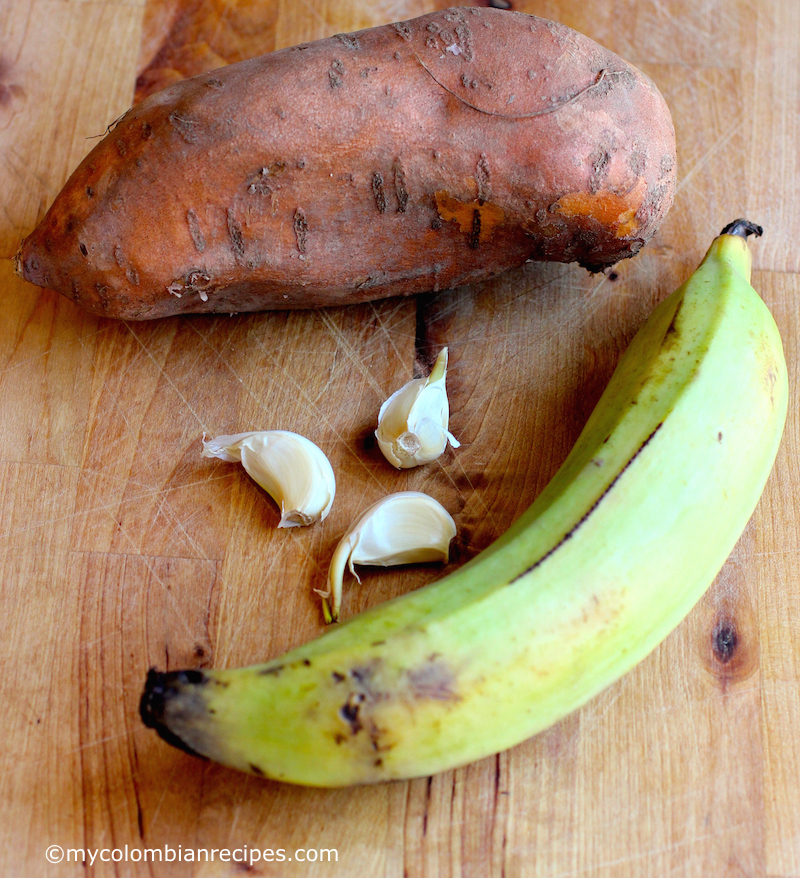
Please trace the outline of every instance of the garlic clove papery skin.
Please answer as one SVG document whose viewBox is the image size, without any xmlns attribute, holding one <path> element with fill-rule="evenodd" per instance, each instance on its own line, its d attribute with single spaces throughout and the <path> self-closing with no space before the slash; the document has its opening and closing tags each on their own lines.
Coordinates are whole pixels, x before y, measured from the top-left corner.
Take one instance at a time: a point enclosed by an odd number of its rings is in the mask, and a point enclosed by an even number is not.
<svg viewBox="0 0 800 878">
<path fill-rule="evenodd" d="M 258 436 L 260 431 L 253 431 L 230 435 L 222 435 L 207 441 L 204 433 L 201 456 L 209 458 L 216 458 L 228 462 L 241 462 L 241 447 L 244 442 L 254 436 Z"/>
<path fill-rule="evenodd" d="M 391 566 L 435 561 L 447 563 L 449 559 L 449 546 L 456 533 L 456 527 L 453 519 L 440 503 L 428 495 L 420 492 L 399 492 L 387 496 L 370 507 L 350 526 L 335 550 L 329 570 L 328 592 L 322 595 L 331 598 L 330 610 L 325 615 L 330 622 L 338 620 L 341 604 L 343 579 L 346 566 L 358 578 L 353 565 Z"/>
<path fill-rule="evenodd" d="M 271 496 L 281 509 L 280 527 L 305 526 L 324 519 L 329 513 L 336 491 L 335 478 L 330 462 L 318 446 L 303 436 L 287 431 L 254 431 L 245 433 L 218 437 L 204 443 L 202 455 L 232 462 L 240 462 L 250 477 Z"/>
<path fill-rule="evenodd" d="M 412 379 L 387 399 L 379 409 L 378 426 L 375 434 L 380 449 L 388 461 L 397 468 L 410 468 L 436 460 L 444 451 L 448 442 L 456 449 L 460 444 L 449 431 L 449 403 L 446 390 L 446 378 L 448 350 L 445 346 L 438 356 L 431 373 L 427 378 Z"/>
</svg>

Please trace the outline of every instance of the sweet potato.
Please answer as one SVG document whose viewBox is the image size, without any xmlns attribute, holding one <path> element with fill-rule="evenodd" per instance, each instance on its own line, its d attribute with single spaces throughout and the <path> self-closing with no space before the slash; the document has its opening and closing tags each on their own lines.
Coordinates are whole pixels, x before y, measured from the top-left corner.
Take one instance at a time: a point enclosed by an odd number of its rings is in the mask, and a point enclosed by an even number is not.
<svg viewBox="0 0 800 878">
<path fill-rule="evenodd" d="M 232 65 L 167 87 L 128 111 L 77 168 L 36 230 L 23 242 L 16 264 L 26 280 L 62 292 L 94 313 L 140 320 L 185 312 L 223 312 L 332 305 L 447 288 L 481 280 L 530 260 L 576 261 L 595 271 L 634 254 L 655 232 L 672 202 L 676 172 L 674 129 L 667 106 L 652 81 L 617 56 L 567 27 L 525 14 L 471 7 L 440 11 L 410 21 L 337 36 Z"/>
</svg>

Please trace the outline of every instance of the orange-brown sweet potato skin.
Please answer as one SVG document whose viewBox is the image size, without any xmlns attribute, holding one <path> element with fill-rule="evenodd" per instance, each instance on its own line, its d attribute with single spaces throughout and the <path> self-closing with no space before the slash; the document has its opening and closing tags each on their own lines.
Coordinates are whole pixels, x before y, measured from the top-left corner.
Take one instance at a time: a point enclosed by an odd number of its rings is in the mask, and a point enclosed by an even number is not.
<svg viewBox="0 0 800 878">
<path fill-rule="evenodd" d="M 223 312 L 332 305 L 440 289 L 481 280 L 530 260 L 577 261 L 594 271 L 635 253 L 654 233 L 672 203 L 676 174 L 674 129 L 665 101 L 651 81 L 614 54 L 564 26 L 525 14 L 471 7 L 441 11 L 406 22 L 343 35 L 271 53 L 172 85 L 130 110 L 77 168 L 36 230 L 23 243 L 17 258 L 19 271 L 32 283 L 57 290 L 95 313 L 140 320 L 187 312 Z"/>
</svg>

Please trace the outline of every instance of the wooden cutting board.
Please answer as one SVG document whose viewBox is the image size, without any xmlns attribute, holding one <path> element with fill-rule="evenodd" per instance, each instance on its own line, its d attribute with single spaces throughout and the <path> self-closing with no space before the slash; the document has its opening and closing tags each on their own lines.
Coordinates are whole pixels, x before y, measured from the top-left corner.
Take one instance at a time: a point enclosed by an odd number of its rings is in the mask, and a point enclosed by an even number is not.
<svg viewBox="0 0 800 878">
<path fill-rule="evenodd" d="M 0 17 L 0 246 L 0 609 L 4 623 L 1 689 L 5 724 L 0 804 L 0 871 L 5 875 L 235 876 L 515 876 L 625 878 L 629 876 L 800 876 L 800 537 L 794 512 L 800 485 L 796 391 L 800 316 L 799 85 L 800 6 L 793 0 L 514 0 L 514 9 L 561 20 L 621 54 L 653 77 L 672 108 L 679 144 L 679 189 L 673 210 L 653 243 L 605 277 L 572 266 L 531 264 L 481 286 L 327 311 L 179 318 L 140 324 L 99 319 L 14 277 L 11 257 L 97 136 L 137 98 L 186 75 L 299 42 L 419 15 L 448 4 L 418 0 L 335 3 L 328 0 L 126 0 L 5 0 Z M 243 775 L 172 750 L 139 722 L 138 701 L 147 668 L 226 667 L 265 660 L 322 632 L 316 595 L 338 538 L 356 514 L 390 491 L 426 490 L 453 512 L 459 532 L 449 570 L 475 555 L 520 516 L 563 460 L 602 391 L 622 350 L 653 307 L 692 272 L 713 235 L 740 214 L 765 225 L 766 235 L 755 243 L 755 282 L 776 318 L 787 350 L 792 396 L 785 440 L 763 500 L 716 583 L 678 630 L 638 668 L 558 726 L 499 756 L 428 779 L 341 791 L 303 790 Z M 328 452 L 340 487 L 329 519 L 311 529 L 277 531 L 277 509 L 239 468 L 199 457 L 203 434 L 272 428 L 296 429 Z M 433 466 L 399 473 L 387 466 L 371 439 L 379 405 L 400 383 L 424 371 L 443 344 L 450 347 L 451 428 L 463 445 Z M 369 573 L 346 585 L 345 616 L 431 581 L 440 570 L 424 567 Z M 284 850 L 292 862 L 186 862 L 187 850 L 245 850 Z M 302 862 L 297 851 L 336 850 L 335 862 Z M 144 848 L 175 854 L 172 862 L 133 862 Z M 44 856 L 49 845 L 60 845 L 66 858 L 56 866 Z M 68 850 L 85 849 L 86 865 L 67 862 Z"/>
</svg>

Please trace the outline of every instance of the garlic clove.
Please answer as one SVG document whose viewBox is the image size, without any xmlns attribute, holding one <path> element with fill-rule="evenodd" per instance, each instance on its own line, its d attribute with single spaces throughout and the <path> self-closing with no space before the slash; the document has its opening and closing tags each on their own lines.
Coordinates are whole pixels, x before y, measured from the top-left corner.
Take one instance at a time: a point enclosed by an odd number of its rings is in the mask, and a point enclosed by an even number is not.
<svg viewBox="0 0 800 878">
<path fill-rule="evenodd" d="M 456 533 L 456 527 L 453 519 L 440 503 L 428 495 L 420 492 L 399 492 L 387 496 L 370 507 L 350 526 L 335 550 L 329 570 L 327 593 L 319 592 L 326 600 L 324 606 L 326 621 L 337 621 L 341 605 L 343 576 L 346 566 L 357 579 L 354 564 L 388 566 L 435 561 L 447 562 L 449 558 L 449 545 Z M 332 600 L 330 607 L 327 602 L 329 596 Z"/>
<path fill-rule="evenodd" d="M 232 462 L 240 462 L 250 477 L 272 497 L 281 509 L 280 527 L 305 526 L 324 519 L 328 515 L 335 496 L 335 477 L 328 459 L 318 446 L 299 434 L 286 431 L 254 431 L 232 435 L 224 435 L 203 443 L 202 455 Z"/>
<path fill-rule="evenodd" d="M 443 454 L 448 442 L 456 449 L 460 444 L 449 431 L 449 403 L 446 390 L 446 374 L 448 358 L 448 350 L 445 346 L 438 356 L 431 374 L 426 378 L 412 379 L 387 399 L 379 409 L 378 426 L 375 434 L 380 449 L 388 461 L 398 468 L 409 468 L 435 460 Z"/>
</svg>

